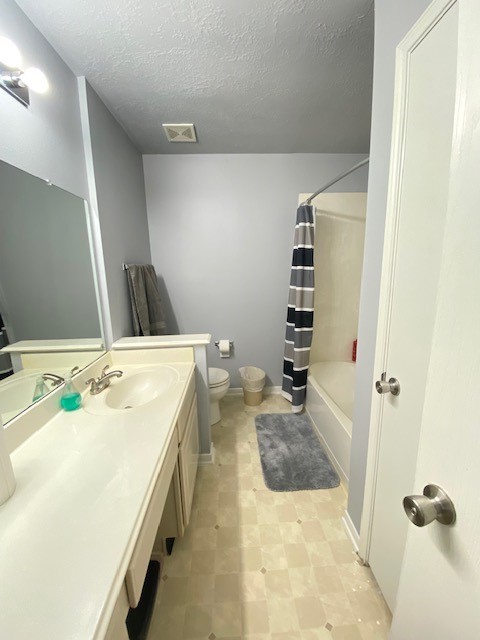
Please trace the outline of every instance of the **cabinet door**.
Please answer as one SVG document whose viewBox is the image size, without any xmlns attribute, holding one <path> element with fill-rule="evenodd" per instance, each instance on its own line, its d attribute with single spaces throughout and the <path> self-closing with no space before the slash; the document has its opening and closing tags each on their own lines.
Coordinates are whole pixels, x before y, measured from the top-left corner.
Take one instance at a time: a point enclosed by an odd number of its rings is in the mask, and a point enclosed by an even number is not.
<svg viewBox="0 0 480 640">
<path fill-rule="evenodd" d="M 189 521 L 198 466 L 199 450 L 199 445 L 198 422 L 196 396 L 193 400 L 184 435 L 179 449 L 181 478 L 182 500 L 184 526 L 187 527 Z"/>
</svg>

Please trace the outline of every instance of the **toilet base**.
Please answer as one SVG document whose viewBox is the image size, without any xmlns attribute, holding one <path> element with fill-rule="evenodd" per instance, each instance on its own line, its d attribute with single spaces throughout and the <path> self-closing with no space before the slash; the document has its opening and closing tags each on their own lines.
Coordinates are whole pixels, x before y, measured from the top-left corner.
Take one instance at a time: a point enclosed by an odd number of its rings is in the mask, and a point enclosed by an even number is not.
<svg viewBox="0 0 480 640">
<path fill-rule="evenodd" d="M 221 416 L 219 404 L 219 401 L 211 401 L 210 404 L 210 424 L 213 425 L 217 423 L 221 420 Z"/>
</svg>

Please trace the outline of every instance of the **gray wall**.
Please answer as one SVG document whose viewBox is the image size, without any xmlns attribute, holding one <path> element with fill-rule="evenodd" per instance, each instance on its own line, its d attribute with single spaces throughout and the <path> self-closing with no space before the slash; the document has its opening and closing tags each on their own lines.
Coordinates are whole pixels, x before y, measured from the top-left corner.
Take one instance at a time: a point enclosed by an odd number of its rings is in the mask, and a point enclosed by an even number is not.
<svg viewBox="0 0 480 640">
<path fill-rule="evenodd" d="M 152 255 L 166 305 L 169 333 L 211 332 L 214 340 L 228 338 L 235 341 L 234 357 L 220 360 L 216 347 L 209 346 L 209 364 L 230 371 L 233 387 L 240 386 L 237 367 L 250 364 L 261 367 L 268 375 L 267 384 L 281 385 L 285 322 L 296 208 L 300 192 L 311 192 L 364 157 L 356 154 L 249 154 L 227 155 L 206 154 L 202 155 L 145 155 L 144 162 L 148 216 Z M 334 190 L 366 191 L 367 171 L 363 168 L 337 185 Z"/>
<path fill-rule="evenodd" d="M 12 0 L 1 0 L 0 5 L 0 35 L 10 38 L 18 47 L 22 54 L 25 67 L 31 66 L 40 67 L 48 77 L 51 89 L 46 95 L 31 94 L 31 108 L 26 108 L 4 91 L 0 89 L 0 120 L 2 124 L 0 159 L 42 178 L 48 178 L 55 184 L 81 197 L 87 197 L 87 186 L 76 78 L 60 57 Z"/>
<path fill-rule="evenodd" d="M 9 340 L 80 338 L 101 338 L 101 333 L 96 298 L 84 200 L 54 186 L 49 186 L 43 181 L 4 162 L 0 162 L 0 279 L 2 315 L 7 324 Z"/>
<path fill-rule="evenodd" d="M 360 305 L 356 383 L 350 473 L 348 512 L 358 532 L 360 527 L 364 493 L 372 391 L 374 379 L 380 372 L 374 372 L 374 361 L 386 207 L 387 197 L 394 90 L 395 56 L 396 47 L 430 3 L 430 0 L 383 0 L 375 3 L 375 35 L 372 122 L 364 260 Z"/>
<path fill-rule="evenodd" d="M 124 336 L 132 335 L 131 315 L 126 275 L 122 268 L 122 262 L 151 263 L 142 157 L 121 127 L 91 87 L 86 82 L 86 93 L 92 162 L 93 166 L 92 177 L 95 183 L 96 203 L 98 210 L 107 288 L 109 311 L 111 322 L 111 336 L 114 340 Z"/>
</svg>

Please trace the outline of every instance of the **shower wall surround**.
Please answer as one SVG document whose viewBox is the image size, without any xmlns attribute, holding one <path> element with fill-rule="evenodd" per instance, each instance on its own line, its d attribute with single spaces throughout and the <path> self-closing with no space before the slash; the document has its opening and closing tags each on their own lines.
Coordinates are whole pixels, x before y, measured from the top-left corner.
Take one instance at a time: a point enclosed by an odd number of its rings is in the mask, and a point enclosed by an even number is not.
<svg viewBox="0 0 480 640">
<path fill-rule="evenodd" d="M 329 361 L 352 361 L 352 343 L 357 337 L 360 291 L 363 257 L 367 193 L 322 193 L 313 200 L 316 210 L 315 257 L 315 280 L 314 327 L 310 363 Z M 307 198 L 309 194 L 303 194 L 299 197 L 301 202 Z"/>
</svg>

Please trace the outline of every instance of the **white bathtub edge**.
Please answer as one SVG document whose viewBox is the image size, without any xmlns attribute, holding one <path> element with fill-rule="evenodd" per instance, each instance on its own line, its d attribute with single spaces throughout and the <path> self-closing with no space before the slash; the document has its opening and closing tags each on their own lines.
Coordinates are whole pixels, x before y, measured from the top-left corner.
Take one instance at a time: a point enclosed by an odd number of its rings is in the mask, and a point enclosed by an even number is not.
<svg viewBox="0 0 480 640">
<path fill-rule="evenodd" d="M 342 483 L 344 483 L 347 490 L 348 490 L 348 483 L 349 481 L 341 465 L 335 456 L 321 432 L 320 433 L 319 427 L 309 411 L 307 405 L 305 405 L 305 410 L 308 415 L 318 437 L 329 459 L 340 477 Z"/>
</svg>

